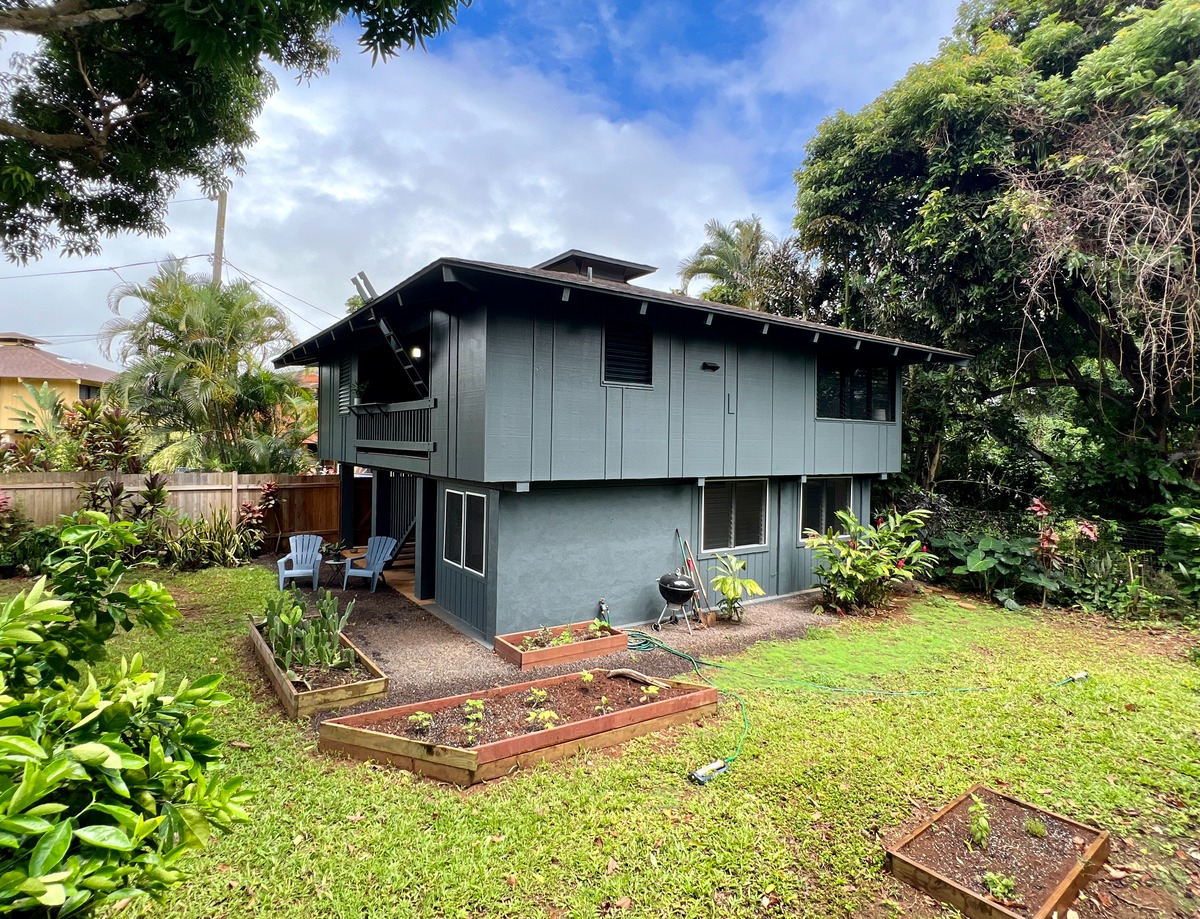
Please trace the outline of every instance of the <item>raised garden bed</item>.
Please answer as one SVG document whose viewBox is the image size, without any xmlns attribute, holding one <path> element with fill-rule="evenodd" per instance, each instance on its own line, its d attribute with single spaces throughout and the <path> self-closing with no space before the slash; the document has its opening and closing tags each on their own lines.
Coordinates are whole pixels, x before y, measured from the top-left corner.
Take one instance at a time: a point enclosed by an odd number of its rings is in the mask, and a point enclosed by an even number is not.
<svg viewBox="0 0 1200 919">
<path fill-rule="evenodd" d="M 340 753 L 356 759 L 389 763 L 433 778 L 465 786 L 503 776 L 515 769 L 568 756 L 579 750 L 605 747 L 672 726 L 698 720 L 717 711 L 717 692 L 714 688 L 673 681 L 653 695 L 644 694 L 641 684 L 622 678 L 608 678 L 606 670 L 591 670 L 592 682 L 584 685 L 579 674 L 551 677 L 476 693 L 459 695 L 327 720 L 320 725 L 319 750 Z M 468 747 L 464 702 L 483 700 L 482 719 L 478 722 L 476 744 Z M 542 729 L 528 723 L 528 714 L 547 711 L 559 716 L 554 726 Z M 409 717 L 421 712 L 430 717 L 425 729 L 415 732 Z M 529 701 L 534 690 L 546 693 L 544 701 L 532 706 Z"/>
<path fill-rule="evenodd" d="M 885 852 L 885 866 L 889 872 L 974 919 L 1048 919 L 1065 916 L 1067 908 L 1108 857 L 1110 846 L 1108 833 L 1074 821 L 1015 798 L 976 784 Z M 986 848 L 967 844 L 971 839 L 971 808 L 976 798 L 983 803 L 989 828 Z M 1010 895 L 998 897 L 989 892 L 983 879 L 990 873 L 995 886 L 996 877 L 1011 879 L 1014 888 Z"/>
<path fill-rule="evenodd" d="M 341 644 L 355 652 L 357 662 L 354 671 L 327 670 L 329 684 L 308 689 L 302 684 L 296 685 L 277 664 L 273 654 L 256 623 L 251 622 L 249 630 L 251 645 L 288 717 L 293 719 L 309 716 L 318 711 L 354 704 L 387 695 L 389 679 L 376 664 L 344 634 L 339 634 Z M 316 683 L 316 674 L 309 678 Z"/>
<path fill-rule="evenodd" d="M 627 649 L 627 638 L 624 632 L 604 623 L 597 633 L 588 632 L 592 622 L 560 626 L 548 629 L 536 629 L 497 636 L 494 640 L 494 651 L 503 659 L 518 666 L 523 671 L 602 656 Z M 530 643 L 526 639 L 557 639 L 569 628 L 575 636 L 575 641 L 536 648 L 521 647 Z"/>
</svg>

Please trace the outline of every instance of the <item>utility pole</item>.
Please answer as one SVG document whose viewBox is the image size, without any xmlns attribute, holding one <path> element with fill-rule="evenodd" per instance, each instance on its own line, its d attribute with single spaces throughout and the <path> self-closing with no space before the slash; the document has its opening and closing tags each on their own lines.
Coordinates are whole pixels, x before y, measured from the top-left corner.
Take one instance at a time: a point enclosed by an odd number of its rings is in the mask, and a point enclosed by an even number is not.
<svg viewBox="0 0 1200 919">
<path fill-rule="evenodd" d="M 213 258 L 213 266 L 212 281 L 214 286 L 220 286 L 222 279 L 223 256 L 227 199 L 227 191 L 223 189 L 218 192 L 217 203 L 217 217 Z"/>
</svg>

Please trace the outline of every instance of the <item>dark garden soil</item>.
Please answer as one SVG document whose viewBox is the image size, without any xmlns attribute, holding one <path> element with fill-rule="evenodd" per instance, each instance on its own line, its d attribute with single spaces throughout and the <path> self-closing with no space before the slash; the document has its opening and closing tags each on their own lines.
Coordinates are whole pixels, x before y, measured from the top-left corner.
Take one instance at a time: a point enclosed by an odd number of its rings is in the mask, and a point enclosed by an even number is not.
<svg viewBox="0 0 1200 919">
<path fill-rule="evenodd" d="M 1085 888 L 1070 910 L 1080 919 L 1154 919 L 1158 917 L 1200 918 L 1200 860 L 1193 859 L 1188 853 L 1196 850 L 1195 839 L 1169 839 L 1165 836 L 1127 837 L 1118 834 L 1110 837 L 1112 849 L 1108 862 Z M 911 919 L 940 919 L 948 914 L 946 908 L 928 894 L 885 874 L 877 901 L 860 912 L 863 919 L 895 919 L 898 915 Z M 935 808 L 913 801 L 911 816 L 881 839 L 885 845 L 897 843 L 934 812 Z M 1179 900 L 1164 889 L 1163 879 L 1174 875 Z M 1023 893 L 1022 879 L 1017 876 L 1017 893 Z"/>
<path fill-rule="evenodd" d="M 334 669 L 317 666 L 292 666 L 291 671 L 307 684 L 306 687 L 303 682 L 292 681 L 298 690 L 302 691 L 323 689 L 376 679 L 376 677 L 357 662 L 348 668 L 342 669 Z"/>
<path fill-rule="evenodd" d="M 986 805 L 990 832 L 986 848 L 970 846 L 970 798 L 964 800 L 935 824 L 903 848 L 906 857 L 984 897 L 989 896 L 982 877 L 989 872 L 1006 875 L 1017 882 L 1012 900 L 999 902 L 1016 912 L 1030 915 L 1042 906 L 1098 834 L 1086 830 L 981 789 L 976 795 Z M 1026 824 L 1033 817 L 1045 827 L 1045 835 L 1039 838 L 1028 831 Z"/>
<path fill-rule="evenodd" d="M 648 701 L 657 701 L 685 694 L 690 690 L 660 687 L 653 693 L 643 692 L 643 684 L 625 678 L 596 675 L 591 684 L 574 681 L 544 688 L 547 697 L 543 701 L 523 692 L 484 700 L 483 718 L 473 744 L 468 737 L 464 708 L 457 706 L 429 712 L 434 721 L 426 731 L 415 731 L 406 716 L 371 723 L 369 729 L 407 737 L 418 742 L 459 747 L 469 747 L 535 732 L 541 729 L 538 722 L 529 722 L 530 716 L 550 712 L 559 717 L 548 722 L 553 726 L 637 707 Z"/>
</svg>

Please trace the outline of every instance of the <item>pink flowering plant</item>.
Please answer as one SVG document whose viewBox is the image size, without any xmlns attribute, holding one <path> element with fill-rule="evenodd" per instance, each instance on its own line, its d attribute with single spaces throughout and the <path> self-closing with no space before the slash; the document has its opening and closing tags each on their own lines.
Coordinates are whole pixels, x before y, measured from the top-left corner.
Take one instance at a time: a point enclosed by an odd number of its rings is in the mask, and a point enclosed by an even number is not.
<svg viewBox="0 0 1200 919">
<path fill-rule="evenodd" d="M 931 513 L 922 509 L 902 514 L 891 512 L 877 519 L 875 525 L 861 523 L 851 511 L 838 511 L 839 530 L 830 527 L 824 534 L 810 529 L 805 532 L 805 546 L 813 551 L 819 560 L 816 571 L 825 604 L 841 613 L 873 610 L 881 606 L 900 584 L 918 577 L 929 577 L 937 560 L 920 536 Z"/>
</svg>

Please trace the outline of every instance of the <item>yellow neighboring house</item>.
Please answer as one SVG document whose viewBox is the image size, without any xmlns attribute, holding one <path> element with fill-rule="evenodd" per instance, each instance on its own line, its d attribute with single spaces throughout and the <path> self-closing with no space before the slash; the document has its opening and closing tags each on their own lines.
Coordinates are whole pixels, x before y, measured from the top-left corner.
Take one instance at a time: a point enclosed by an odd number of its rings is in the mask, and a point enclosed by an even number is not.
<svg viewBox="0 0 1200 919">
<path fill-rule="evenodd" d="M 44 382 L 57 391 L 66 404 L 98 396 L 101 386 L 116 374 L 112 370 L 68 359 L 43 350 L 39 346 L 48 343 L 40 339 L 17 332 L 0 332 L 0 439 L 17 431 L 18 420 L 15 414 L 30 397 L 22 383 L 28 383 L 39 389 Z"/>
</svg>

